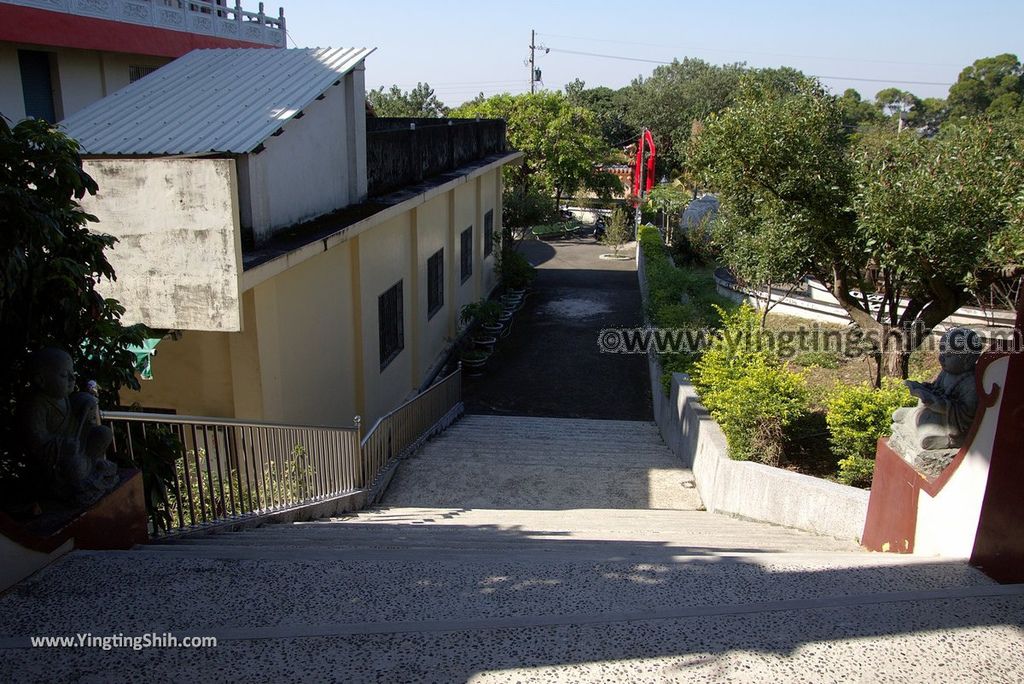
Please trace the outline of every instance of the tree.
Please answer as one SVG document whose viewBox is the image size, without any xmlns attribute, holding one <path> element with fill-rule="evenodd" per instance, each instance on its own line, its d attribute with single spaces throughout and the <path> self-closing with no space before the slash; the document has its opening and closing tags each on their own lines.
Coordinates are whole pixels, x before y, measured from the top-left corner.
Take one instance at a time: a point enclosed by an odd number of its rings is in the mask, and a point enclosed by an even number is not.
<svg viewBox="0 0 1024 684">
<path fill-rule="evenodd" d="M 115 274 L 104 253 L 116 240 L 112 237 L 91 232 L 86 225 L 98 219 L 80 210 L 77 200 L 98 190 L 94 181 L 83 169 L 76 142 L 41 120 L 28 119 L 11 128 L 0 116 L 0 254 L 0 327 L 5 332 L 0 340 L 0 396 L 0 453 L 4 474 L 10 476 L 14 463 L 20 460 L 14 404 L 28 390 L 28 363 L 31 353 L 46 346 L 59 346 L 71 353 L 80 379 L 98 381 L 101 405 L 116 406 L 120 387 L 139 388 L 134 372 L 135 357 L 127 346 L 141 344 L 147 332 L 143 325 L 124 327 L 119 320 L 124 310 L 115 300 L 103 298 L 95 289 L 104 280 L 114 280 Z"/>
<path fill-rule="evenodd" d="M 627 123 L 625 114 L 628 103 L 625 89 L 615 90 L 607 87 L 585 88 L 585 82 L 578 78 L 565 86 L 566 96 L 573 105 L 585 108 L 593 113 L 601 130 L 601 134 L 609 148 L 620 149 L 637 138 L 640 130 Z"/>
<path fill-rule="evenodd" d="M 519 189 L 524 195 L 531 189 L 542 189 L 555 196 L 557 203 L 565 195 L 570 195 L 581 189 L 590 190 L 607 199 L 621 186 L 612 174 L 598 170 L 596 165 L 606 160 L 609 150 L 602 138 L 595 117 L 590 111 L 571 104 L 564 94 L 552 92 L 517 95 L 503 94 L 463 106 L 452 112 L 452 116 L 502 118 L 507 121 L 507 135 L 510 145 L 526 154 L 522 165 L 508 168 L 510 187 Z"/>
<path fill-rule="evenodd" d="M 863 131 L 868 127 L 881 123 L 884 119 L 882 113 L 871 102 L 863 100 L 860 94 L 857 90 L 850 88 L 836 101 L 841 111 L 844 125 L 848 133 L 852 135 Z"/>
<path fill-rule="evenodd" d="M 614 257 L 618 257 L 623 245 L 630 239 L 626 212 L 620 206 L 613 211 L 604 236 L 601 241 L 612 248 Z"/>
<path fill-rule="evenodd" d="M 999 269 L 994 260 L 1020 259 L 1016 237 L 1021 229 L 1019 188 L 1024 184 L 1024 151 L 1011 126 L 995 126 L 979 120 L 951 135 L 933 139 L 882 134 L 863 139 L 852 149 L 843 127 L 843 115 L 835 97 L 827 95 L 816 81 L 806 79 L 792 88 L 781 88 L 750 77 L 743 82 L 733 107 L 710 119 L 694 145 L 693 159 L 703 167 L 707 183 L 718 190 L 723 207 L 715 234 L 728 265 L 757 279 L 806 272 L 825 284 L 871 343 L 881 374 L 906 376 L 909 354 L 937 324 L 961 306 L 972 281 L 986 278 Z M 881 306 L 874 309 L 867 295 L 881 294 Z"/>
<path fill-rule="evenodd" d="M 654 134 L 659 153 L 659 174 L 681 169 L 685 166 L 687 146 L 694 121 L 700 121 L 730 105 L 744 68 L 743 64 L 711 65 L 699 59 L 687 58 L 656 68 L 649 78 L 636 78 L 622 93 L 623 119 L 634 133 L 648 127 Z"/>
<path fill-rule="evenodd" d="M 368 101 L 376 115 L 381 117 L 424 118 L 439 118 L 447 115 L 448 109 L 436 96 L 434 90 L 426 83 L 418 83 L 416 87 L 407 92 L 401 90 L 398 86 L 394 84 L 386 93 L 383 86 L 377 89 L 369 91 L 366 96 Z"/>
<path fill-rule="evenodd" d="M 950 88 L 948 98 L 952 116 L 957 117 L 986 114 L 992 117 L 1014 116 L 1018 113 L 1024 96 L 1024 69 L 1016 55 L 1005 53 L 997 56 L 980 59 L 962 70 L 956 83 Z"/>
</svg>

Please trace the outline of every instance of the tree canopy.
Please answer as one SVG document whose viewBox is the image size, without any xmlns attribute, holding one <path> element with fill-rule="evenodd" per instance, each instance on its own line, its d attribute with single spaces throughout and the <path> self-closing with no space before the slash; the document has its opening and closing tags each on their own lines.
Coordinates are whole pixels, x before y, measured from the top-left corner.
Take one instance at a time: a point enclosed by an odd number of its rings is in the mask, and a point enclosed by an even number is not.
<svg viewBox="0 0 1024 684">
<path fill-rule="evenodd" d="M 564 94 L 547 91 L 534 94 L 509 95 L 503 94 L 465 104 L 450 113 L 456 117 L 504 118 L 507 123 L 507 135 L 510 145 L 526 154 L 523 165 L 508 167 L 512 186 L 544 189 L 558 199 L 584 188 L 607 198 L 619 187 L 619 182 L 611 174 L 599 170 L 596 165 L 606 160 L 609 152 L 595 117 L 591 111 L 572 104 Z"/>
<path fill-rule="evenodd" d="M 428 83 L 418 83 L 416 87 L 409 91 L 402 91 L 396 84 L 386 91 L 383 86 L 369 91 L 366 96 L 368 102 L 377 116 L 385 117 L 440 118 L 447 115 L 448 109 L 435 94 L 434 89 L 430 87 Z"/>
<path fill-rule="evenodd" d="M 1015 116 L 1021 111 L 1021 104 L 1024 97 L 1024 69 L 1016 55 L 1005 53 L 997 56 L 979 59 L 961 71 L 957 81 L 950 89 L 948 97 L 952 116 L 975 116 L 983 114 L 993 117 Z"/>
<path fill-rule="evenodd" d="M 931 329 L 963 304 L 972 285 L 997 273 L 1007 262 L 1020 263 L 1021 189 L 1024 185 L 1024 151 L 1019 125 L 995 124 L 983 119 L 968 120 L 953 132 L 934 138 L 879 133 L 852 140 L 845 132 L 841 99 L 827 94 L 815 80 L 804 79 L 788 88 L 749 76 L 743 80 L 733 105 L 718 115 L 712 115 L 691 149 L 691 161 L 703 170 L 707 184 L 719 192 L 723 210 L 715 235 L 727 263 L 742 276 L 759 282 L 790 279 L 807 272 L 825 284 L 862 330 L 870 333 L 882 368 L 882 352 L 888 374 L 905 373 L 907 355 Z M 868 293 L 881 294 L 881 308 L 872 307 Z M 905 309 L 898 306 L 901 297 L 910 300 Z"/>
</svg>

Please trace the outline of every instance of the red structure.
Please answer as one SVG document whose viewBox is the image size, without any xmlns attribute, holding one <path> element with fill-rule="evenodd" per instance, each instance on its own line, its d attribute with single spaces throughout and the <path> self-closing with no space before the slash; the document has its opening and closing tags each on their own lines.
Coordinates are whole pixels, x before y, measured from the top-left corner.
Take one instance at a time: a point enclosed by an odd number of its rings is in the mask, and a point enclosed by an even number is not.
<svg viewBox="0 0 1024 684">
<path fill-rule="evenodd" d="M 652 134 L 648 129 L 644 129 L 638 141 L 633 178 L 633 195 L 639 198 L 652 189 L 654 184 L 656 149 Z M 645 161 L 645 150 L 647 153 Z"/>
</svg>

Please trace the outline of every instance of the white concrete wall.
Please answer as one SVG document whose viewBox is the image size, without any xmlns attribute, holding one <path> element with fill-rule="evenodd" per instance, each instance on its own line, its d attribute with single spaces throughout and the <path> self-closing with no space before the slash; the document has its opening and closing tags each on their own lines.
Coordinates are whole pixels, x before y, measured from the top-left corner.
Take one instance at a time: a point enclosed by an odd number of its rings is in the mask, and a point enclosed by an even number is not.
<svg viewBox="0 0 1024 684">
<path fill-rule="evenodd" d="M 420 367 L 425 371 L 445 349 L 454 332 L 449 326 L 449 313 L 453 306 L 453 294 L 448 285 L 448 278 L 452 269 L 458 267 L 448 246 L 449 222 L 448 196 L 443 195 L 429 201 L 417 209 L 417 276 L 419 280 L 417 314 L 422 330 L 419 340 Z M 428 320 L 428 305 L 427 260 L 440 249 L 444 249 L 444 264 L 445 286 L 443 306 Z"/>
<path fill-rule="evenodd" d="M 115 236 L 119 241 L 107 256 L 116 271 L 117 281 L 102 283 L 100 289 L 104 296 L 116 298 L 126 307 L 125 323 L 140 322 L 154 328 L 186 330 L 240 331 L 239 275 L 242 268 L 234 162 L 230 160 L 200 159 L 142 159 L 138 160 L 87 160 L 85 167 L 99 185 L 98 195 L 84 197 L 81 207 L 101 220 L 90 229 Z"/>
<path fill-rule="evenodd" d="M 919 494 L 917 521 L 915 535 L 914 554 L 961 558 L 969 558 L 973 550 L 984 496 L 987 486 L 991 456 L 1002 399 L 1001 392 L 995 404 L 984 412 L 977 432 L 963 461 L 946 484 L 934 498 L 922 490 Z M 986 392 L 991 392 L 994 386 L 1005 387 L 1009 358 L 1004 357 L 987 366 L 982 385 Z"/>
<path fill-rule="evenodd" d="M 315 101 L 304 110 L 302 117 L 283 123 L 283 134 L 265 140 L 263 152 L 244 156 L 239 162 L 241 224 L 251 230 L 256 244 L 262 243 L 278 230 L 319 216 L 362 200 L 366 194 L 365 129 L 364 93 L 357 81 L 362 77 L 362 70 L 346 74 L 340 85 L 328 89 L 323 100 Z M 356 92 L 360 106 L 355 108 L 347 92 Z"/>
</svg>

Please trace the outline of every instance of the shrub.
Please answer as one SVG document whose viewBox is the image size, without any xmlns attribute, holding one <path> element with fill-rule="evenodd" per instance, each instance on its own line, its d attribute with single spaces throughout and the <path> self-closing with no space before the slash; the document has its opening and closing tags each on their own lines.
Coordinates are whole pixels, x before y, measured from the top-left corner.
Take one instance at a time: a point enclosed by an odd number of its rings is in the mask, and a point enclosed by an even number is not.
<svg viewBox="0 0 1024 684">
<path fill-rule="evenodd" d="M 875 389 L 865 385 L 837 387 L 826 399 L 826 419 L 829 431 L 829 440 L 832 452 L 839 458 L 839 480 L 845 483 L 856 486 L 869 486 L 873 472 L 875 451 L 878 438 L 889 434 L 892 413 L 899 407 L 914 405 L 915 401 L 903 383 L 886 377 L 881 388 Z"/>
<path fill-rule="evenodd" d="M 781 456 L 786 428 L 808 411 L 808 392 L 803 376 L 786 369 L 769 349 L 765 333 L 761 330 L 756 311 L 746 304 L 731 312 L 719 309 L 724 327 L 712 345 L 694 365 L 693 380 L 704 404 L 721 426 L 728 440 L 731 457 L 740 460 L 754 460 L 776 466 Z"/>
</svg>

